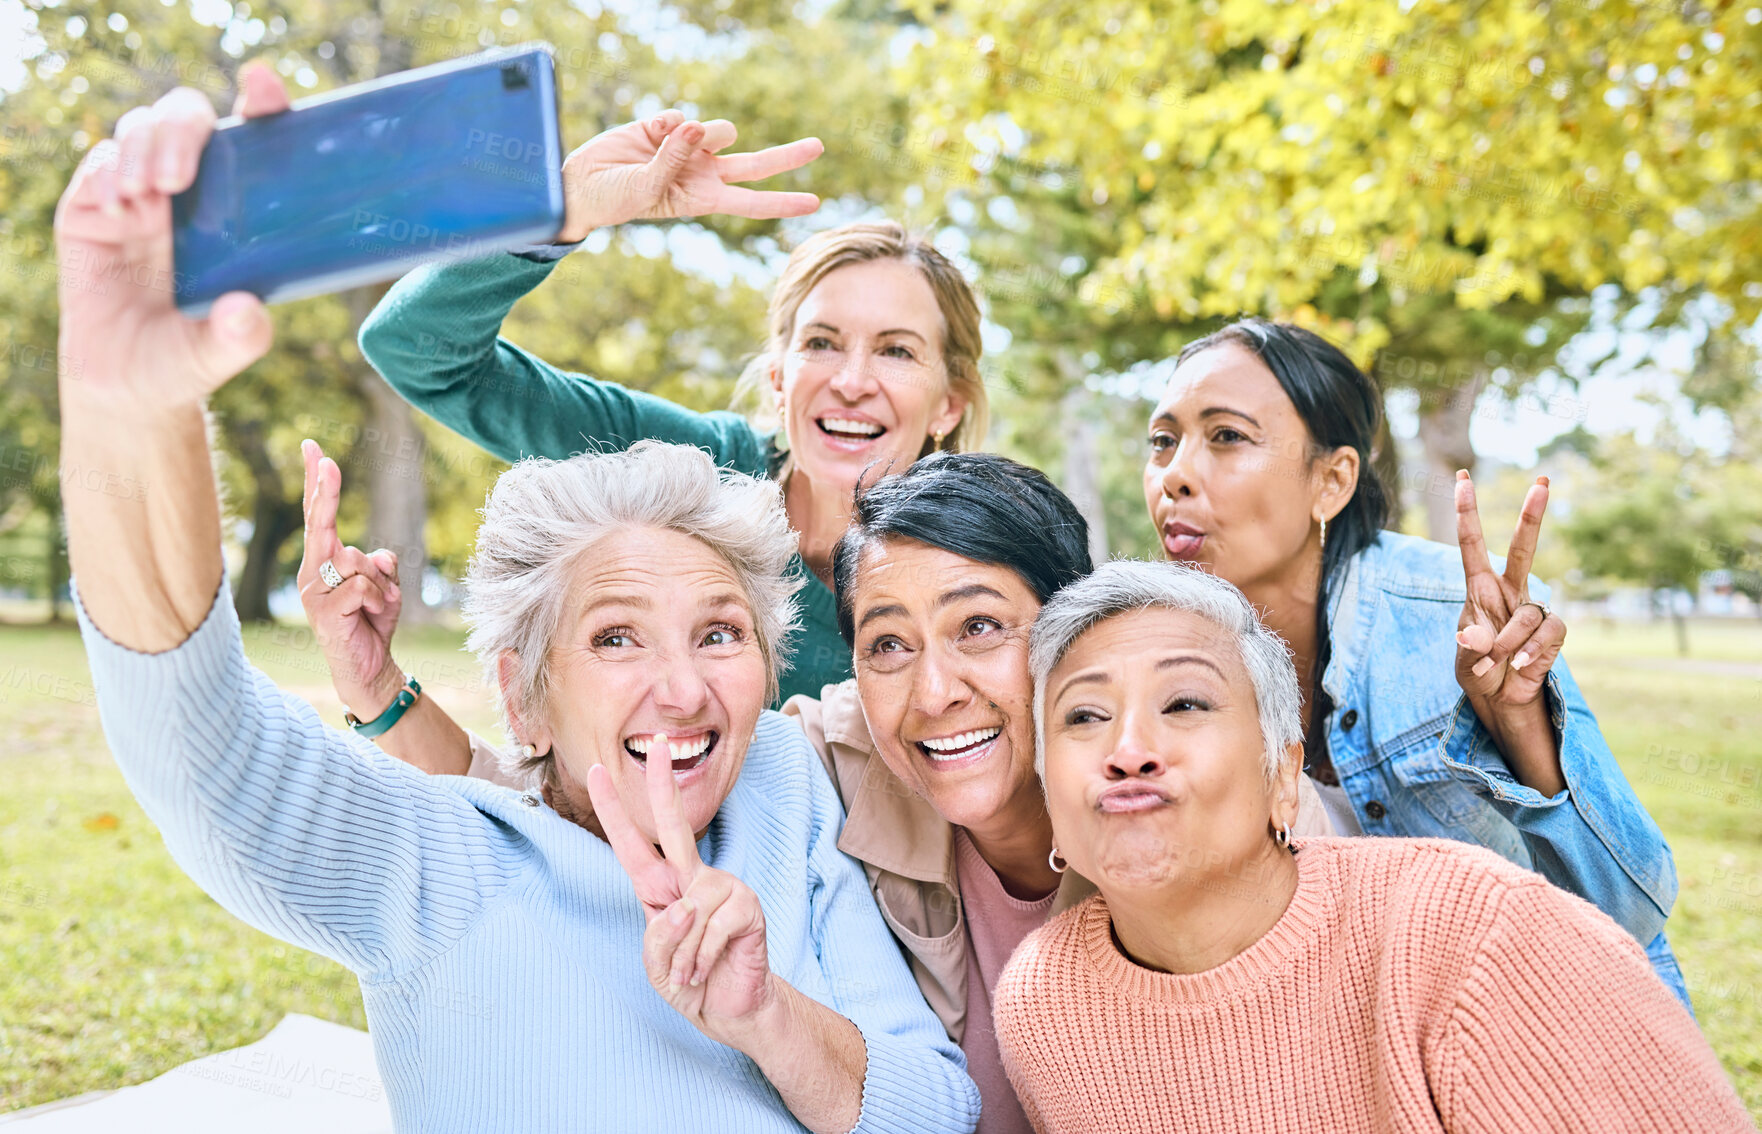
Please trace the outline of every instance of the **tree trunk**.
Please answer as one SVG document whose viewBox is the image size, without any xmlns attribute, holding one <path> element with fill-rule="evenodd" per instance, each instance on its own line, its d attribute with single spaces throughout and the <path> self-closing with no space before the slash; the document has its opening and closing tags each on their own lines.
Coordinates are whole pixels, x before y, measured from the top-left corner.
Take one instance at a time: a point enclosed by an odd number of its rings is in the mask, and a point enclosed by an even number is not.
<svg viewBox="0 0 1762 1134">
<path fill-rule="evenodd" d="M 1063 488 L 1087 523 L 1089 553 L 1092 564 L 1098 565 L 1106 562 L 1109 555 L 1109 542 L 1097 447 L 1097 431 L 1093 413 L 1081 412 L 1094 407 L 1087 405 L 1095 396 L 1079 387 L 1066 397 L 1064 419 L 1069 424 L 1064 464 Z"/>
<path fill-rule="evenodd" d="M 1668 600 L 1675 633 L 1677 647 L 1679 655 L 1685 657 L 1689 655 L 1689 646 L 1687 634 L 1686 620 L 1673 600 L 1675 595 L 1671 594 Z"/>
<path fill-rule="evenodd" d="M 362 551 L 384 548 L 394 551 L 398 559 L 398 584 L 403 593 L 401 624 L 422 624 L 434 621 L 434 613 L 421 598 L 423 577 L 428 558 L 425 539 L 426 501 L 425 439 L 408 404 L 363 360 L 353 366 L 353 378 L 366 410 L 360 443 L 354 448 L 349 473 L 352 483 L 366 482 L 369 502 L 368 524 Z M 353 290 L 347 296 L 352 325 L 356 330 L 388 288 L 381 285 Z"/>
<path fill-rule="evenodd" d="M 45 544 L 45 576 L 47 583 L 49 607 L 49 622 L 58 623 L 62 621 L 60 597 L 59 593 L 67 578 L 64 568 L 66 564 L 65 535 L 60 497 L 56 493 L 46 505 L 49 514 Z"/>
<path fill-rule="evenodd" d="M 1426 462 L 1425 497 L 1427 534 L 1430 539 L 1451 545 L 1457 544 L 1454 492 L 1455 472 L 1461 468 L 1474 472 L 1476 460 L 1470 437 L 1470 428 L 1477 398 L 1485 383 L 1485 374 L 1478 371 L 1466 385 L 1422 391 L 1418 433 Z"/>
<path fill-rule="evenodd" d="M 300 498 L 286 499 L 284 481 L 269 452 L 262 421 L 231 422 L 228 434 L 251 474 L 254 487 L 251 536 L 247 546 L 245 562 L 234 589 L 234 605 L 241 621 L 269 621 L 272 617 L 268 597 L 275 586 L 281 549 L 289 537 L 303 527 L 302 502 Z"/>
</svg>

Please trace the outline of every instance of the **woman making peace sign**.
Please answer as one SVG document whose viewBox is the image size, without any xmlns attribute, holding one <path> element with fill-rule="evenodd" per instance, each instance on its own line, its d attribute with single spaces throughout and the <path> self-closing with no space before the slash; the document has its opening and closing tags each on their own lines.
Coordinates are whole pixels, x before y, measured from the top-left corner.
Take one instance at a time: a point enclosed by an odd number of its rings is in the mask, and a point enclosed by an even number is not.
<svg viewBox="0 0 1762 1134">
<path fill-rule="evenodd" d="M 1596 904 L 1644 944 L 1656 972 L 1687 1003 L 1681 975 L 1661 930 L 1677 894 L 1673 858 L 1655 822 L 1635 797 L 1560 655 L 1566 626 L 1546 608 L 1547 588 L 1528 576 L 1547 499 L 1545 478 L 1530 490 L 1501 575 L 1489 559 L 1467 473 L 1455 484 L 1461 550 L 1383 530 L 1390 507 L 1375 476 L 1366 472 L 1382 406 L 1377 387 L 1336 347 L 1302 328 L 1249 319 L 1186 346 L 1151 417 L 1144 485 L 1147 503 L 1168 558 L 1196 564 L 1238 586 L 1294 652 L 1304 714 L 1306 763 L 1341 834 L 1449 837 L 1486 846 Z"/>
</svg>

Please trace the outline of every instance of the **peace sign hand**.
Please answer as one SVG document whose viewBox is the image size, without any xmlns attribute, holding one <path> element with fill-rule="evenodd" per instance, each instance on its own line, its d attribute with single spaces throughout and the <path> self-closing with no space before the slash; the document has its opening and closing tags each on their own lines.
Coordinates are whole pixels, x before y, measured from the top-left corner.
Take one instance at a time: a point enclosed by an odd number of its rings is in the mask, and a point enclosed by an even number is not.
<svg viewBox="0 0 1762 1134">
<path fill-rule="evenodd" d="M 751 190 L 736 183 L 762 180 L 807 164 L 825 150 L 819 139 L 808 138 L 754 152 L 720 156 L 718 152 L 736 141 L 736 127 L 726 120 L 688 121 L 679 110 L 667 110 L 651 118 L 603 132 L 574 150 L 564 162 L 565 223 L 556 240 L 568 244 L 584 239 L 593 229 L 639 219 L 665 219 L 718 214 L 767 219 L 805 215 L 818 209 L 820 199 L 812 193 Z"/>
<path fill-rule="evenodd" d="M 1485 720 L 1488 713 L 1498 714 L 1501 708 L 1528 707 L 1537 701 L 1553 661 L 1558 657 L 1567 632 L 1563 620 L 1529 598 L 1528 578 L 1548 497 L 1548 479 L 1540 476 L 1527 493 L 1501 576 L 1493 571 L 1481 529 L 1474 487 L 1467 471 L 1459 471 L 1455 492 L 1459 540 L 1468 594 L 1459 622 L 1455 668 L 1458 682 Z"/>
<path fill-rule="evenodd" d="M 661 848 L 661 856 L 631 821 L 604 766 L 590 767 L 585 781 L 596 815 L 617 858 L 629 875 L 649 923 L 643 940 L 643 961 L 651 984 L 666 1001 L 709 1038 L 742 1049 L 752 1039 L 751 1026 L 777 996 L 767 958 L 764 915 L 757 897 L 737 876 L 706 866 L 699 857 L 667 755 L 674 749 L 662 733 L 650 743 L 646 774 L 650 806 Z"/>
</svg>

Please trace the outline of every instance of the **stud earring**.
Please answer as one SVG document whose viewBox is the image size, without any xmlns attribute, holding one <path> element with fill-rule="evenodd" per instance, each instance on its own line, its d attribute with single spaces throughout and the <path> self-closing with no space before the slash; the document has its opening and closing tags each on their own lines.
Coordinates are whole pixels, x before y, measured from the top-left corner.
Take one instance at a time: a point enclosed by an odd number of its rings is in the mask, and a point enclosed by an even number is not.
<svg viewBox="0 0 1762 1134">
<path fill-rule="evenodd" d="M 537 757 L 537 750 L 534 744 L 528 743 L 521 746 L 519 750 L 521 758 L 529 760 Z"/>
</svg>

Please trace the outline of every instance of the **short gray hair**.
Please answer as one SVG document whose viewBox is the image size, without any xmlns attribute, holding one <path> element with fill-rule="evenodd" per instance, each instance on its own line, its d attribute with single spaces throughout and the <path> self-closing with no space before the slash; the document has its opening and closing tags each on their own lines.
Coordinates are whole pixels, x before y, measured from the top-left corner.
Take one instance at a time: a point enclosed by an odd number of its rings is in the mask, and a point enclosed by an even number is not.
<svg viewBox="0 0 1762 1134">
<path fill-rule="evenodd" d="M 562 619 L 570 578 L 582 553 L 618 530 L 645 527 L 675 531 L 701 540 L 729 564 L 753 613 L 757 641 L 768 668 L 767 700 L 776 701 L 780 669 L 787 659 L 799 609 L 794 594 L 806 580 L 792 565 L 798 544 L 785 512 L 777 483 L 718 468 L 707 452 L 696 447 L 645 440 L 621 451 L 581 454 L 566 460 L 526 459 L 504 472 L 489 493 L 465 583 L 461 610 L 470 631 L 466 646 L 477 655 L 497 696 L 511 738 L 513 709 L 529 720 L 545 712 L 551 691 L 548 660 Z M 554 752 L 528 758 L 504 755 L 504 772 L 522 782 L 554 783 Z M 498 656 L 510 649 L 518 659 L 518 676 L 512 696 L 502 693 L 497 673 Z"/>
<path fill-rule="evenodd" d="M 1269 781 L 1279 773 L 1288 745 L 1301 742 L 1300 696 L 1291 654 L 1285 642 L 1261 623 L 1248 599 L 1231 583 L 1186 564 L 1112 561 L 1056 593 L 1043 608 L 1030 635 L 1030 668 L 1034 684 L 1037 771 L 1045 777 L 1045 693 L 1049 674 L 1081 635 L 1110 617 L 1155 608 L 1195 613 L 1225 631 L 1233 640 L 1253 684 L 1264 748 L 1264 774 Z"/>
</svg>

